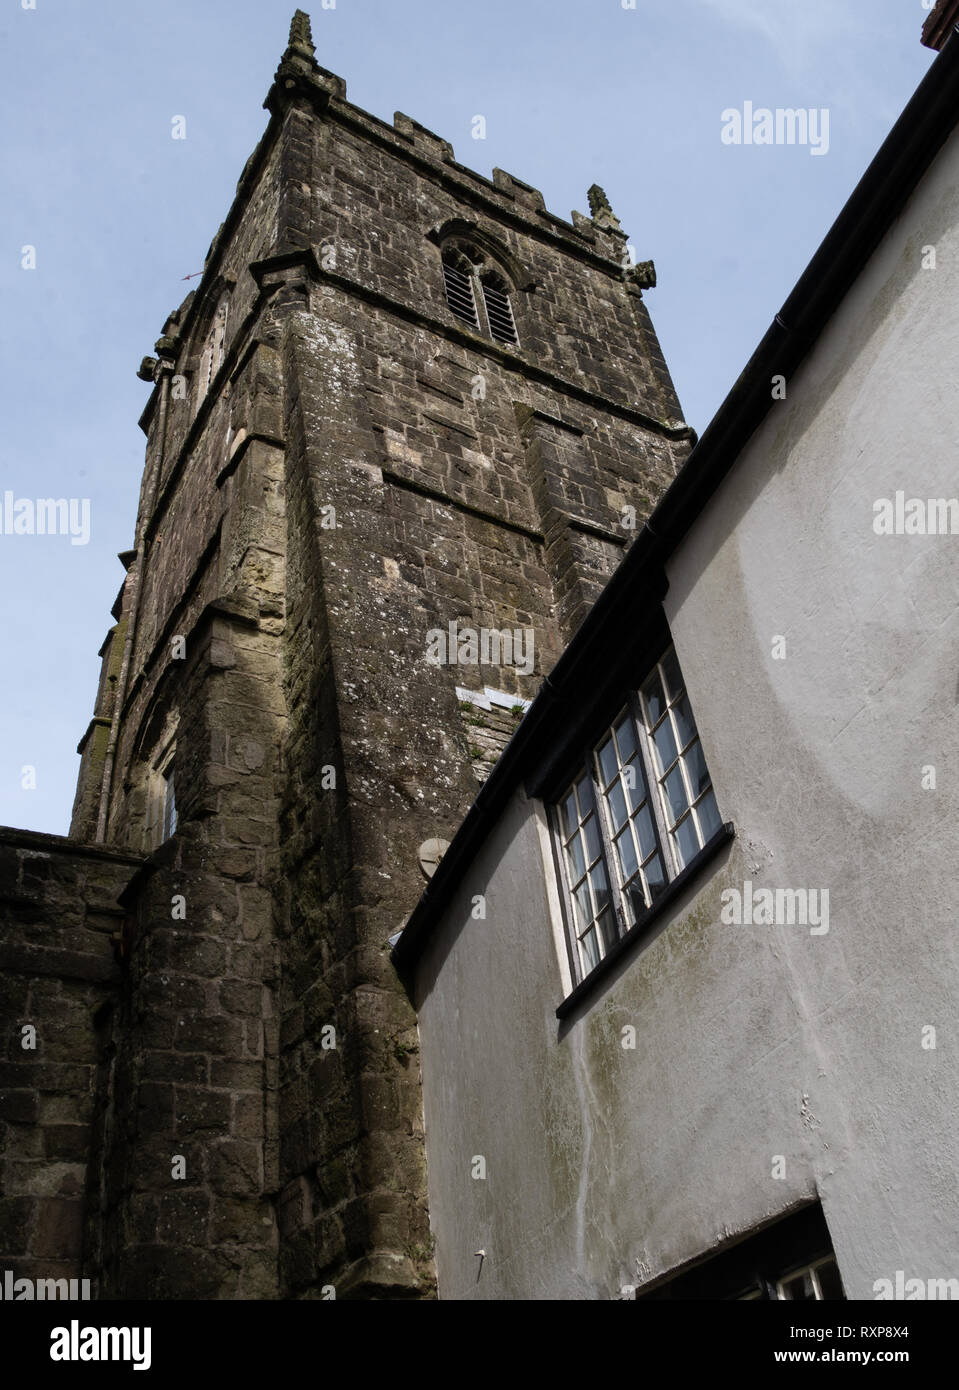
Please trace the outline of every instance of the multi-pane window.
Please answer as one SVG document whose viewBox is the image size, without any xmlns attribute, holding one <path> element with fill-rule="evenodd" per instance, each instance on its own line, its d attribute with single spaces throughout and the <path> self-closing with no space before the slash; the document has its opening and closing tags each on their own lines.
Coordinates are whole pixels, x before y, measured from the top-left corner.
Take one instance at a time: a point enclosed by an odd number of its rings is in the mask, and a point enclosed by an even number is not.
<svg viewBox="0 0 959 1390">
<path fill-rule="evenodd" d="M 756 1271 L 752 1282 L 745 1291 L 735 1296 L 737 1301 L 828 1301 L 845 1300 L 845 1295 L 835 1255 L 829 1254 L 811 1263 L 780 1273 L 775 1270 Z"/>
<path fill-rule="evenodd" d="M 616 877 L 626 906 L 628 923 L 632 926 L 666 886 L 666 878 L 646 778 L 639 752 L 636 724 L 628 707 L 596 751 L 595 768 L 612 846 Z"/>
<path fill-rule="evenodd" d="M 792 1270 L 781 1277 L 757 1274 L 755 1283 L 744 1292 L 737 1296 L 737 1301 L 825 1301 L 844 1300 L 845 1296 L 835 1256 L 829 1255 L 814 1263 Z"/>
<path fill-rule="evenodd" d="M 776 1297 L 780 1300 L 791 1301 L 825 1301 L 840 1300 L 845 1298 L 837 1263 L 834 1256 L 830 1255 L 818 1261 L 790 1273 L 775 1282 Z"/>
<path fill-rule="evenodd" d="M 642 687 L 641 702 L 644 727 L 654 755 L 655 775 L 659 787 L 671 852 L 677 873 L 690 862 L 719 828 L 721 823 L 704 756 L 674 650 L 669 650 Z"/>
<path fill-rule="evenodd" d="M 505 344 L 518 345 L 518 337 L 507 282 L 503 276 L 489 265 L 485 254 L 472 245 L 458 243 L 449 246 L 443 251 L 442 266 L 447 304 L 454 316 L 472 329 Z"/>
<path fill-rule="evenodd" d="M 617 934 L 604 858 L 597 808 L 590 776 L 585 773 L 570 790 L 560 806 L 560 826 L 567 869 L 567 877 L 574 918 L 574 930 L 585 972 L 597 965 L 616 938 Z"/>
<path fill-rule="evenodd" d="M 598 965 L 620 936 L 641 921 L 671 881 L 679 875 L 722 827 L 701 744 L 674 651 L 670 649 L 654 667 L 636 698 L 631 696 L 554 808 L 567 907 L 569 933 L 576 972 L 581 980 Z"/>
</svg>

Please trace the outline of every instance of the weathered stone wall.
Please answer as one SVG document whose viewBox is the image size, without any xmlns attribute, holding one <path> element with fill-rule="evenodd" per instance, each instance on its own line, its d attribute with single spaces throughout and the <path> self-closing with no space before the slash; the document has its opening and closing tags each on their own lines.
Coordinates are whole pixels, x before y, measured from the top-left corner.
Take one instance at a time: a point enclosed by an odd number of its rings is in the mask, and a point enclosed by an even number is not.
<svg viewBox="0 0 959 1390">
<path fill-rule="evenodd" d="M 125 900 L 132 918 L 125 984 L 108 1026 L 115 1050 L 96 1123 L 106 1157 L 96 1258 L 103 1288 L 114 1296 L 315 1296 L 330 1283 L 339 1297 L 423 1296 L 432 1280 L 415 1020 L 388 959 L 388 944 L 423 890 L 417 846 L 452 834 L 477 793 L 476 771 L 509 730 L 494 718 L 480 746 L 455 687 L 532 696 L 633 535 L 622 509 L 635 507 L 637 525 L 674 475 L 690 443 L 638 289 L 621 269 L 625 239 L 608 210 L 568 224 L 546 212 L 538 193 L 501 172 L 492 183 L 456 164 L 448 145 L 402 116 L 391 128 L 348 105 L 342 80 L 317 68 L 303 42 L 290 46 L 268 100 L 271 125 L 247 169 L 197 289 L 171 317 L 142 373 L 156 383 L 142 422 L 149 438 L 135 549 L 119 615 L 134 640 L 118 672 L 108 839 L 142 849 L 154 818 L 158 758 L 174 747 L 177 833 L 154 855 Z M 445 303 L 438 235 L 469 223 L 510 272 L 520 347 L 497 344 L 457 323 Z M 528 676 L 508 661 L 439 668 L 424 661 L 428 630 L 451 624 L 533 633 L 536 659 Z M 85 834 L 107 756 L 85 760 L 78 799 Z M 205 388 L 211 329 L 225 294 L 230 305 L 221 363 Z"/>
<path fill-rule="evenodd" d="M 263 299 L 248 266 L 275 244 L 277 158 L 266 160 L 231 240 L 224 237 L 209 266 L 217 285 L 226 277 L 234 281 L 223 362 L 198 410 L 196 373 L 208 328 L 207 297 L 200 291 L 173 361 L 172 382 L 186 375 L 190 386 L 182 400 L 171 383 L 162 424 L 158 404 L 151 418 L 148 456 L 159 448 L 157 437 L 162 436 L 163 452 L 147 464 L 163 477 L 161 487 L 141 501 L 142 558 L 137 561 L 139 597 L 129 686 L 126 690 L 117 764 L 127 770 L 147 751 L 142 744 L 161 685 L 171 674 L 172 638 L 185 635 L 208 603 L 223 594 L 255 588 L 268 608 L 279 585 L 260 573 L 241 573 L 252 557 L 234 543 L 237 533 L 255 537 L 257 520 L 269 503 L 270 479 L 251 484 L 259 458 L 249 450 L 259 437 L 275 438 L 278 410 L 270 407 L 280 388 L 269 362 L 269 347 L 259 340 L 260 316 L 251 312 Z M 111 800 L 110 837 L 123 841 L 137 838 L 130 820 L 142 815 L 142 808 L 126 801 L 137 782 L 116 778 Z M 224 552 L 222 526 L 235 538 Z"/>
<path fill-rule="evenodd" d="M 101 664 L 100 680 L 92 719 L 78 746 L 81 762 L 71 821 L 71 838 L 93 841 L 96 837 L 103 777 L 122 661 L 127 624 L 124 618 L 109 631 L 100 650 Z M 118 602 L 117 612 L 122 612 L 122 602 L 126 586 L 124 582 Z"/>
<path fill-rule="evenodd" d="M 176 320 L 168 325 L 175 344 L 176 375 L 184 376 L 183 395 L 171 401 L 163 447 L 161 500 L 167 489 L 179 491 L 178 464 L 185 445 L 196 430 L 202 433 L 211 428 L 205 412 L 212 412 L 212 440 L 196 439 L 190 457 L 215 447 L 217 433 L 224 430 L 222 411 L 230 396 L 229 380 L 235 351 L 247 338 L 250 314 L 255 314 L 259 293 L 255 278 L 248 273 L 248 267 L 277 245 L 280 190 L 279 168 L 282 146 L 276 142 L 276 130 L 270 129 L 238 183 L 238 197 L 210 249 L 203 278 L 178 311 Z M 208 391 L 200 378 L 203 354 L 220 300 L 225 293 L 229 300 L 222 379 L 215 374 Z M 152 402 L 144 422 L 151 425 L 158 401 Z M 154 524 L 158 526 L 163 516 L 162 502 L 154 514 Z"/>
<path fill-rule="evenodd" d="M 104 1117 L 106 1183 L 103 1203 L 102 1286 L 112 1297 L 256 1298 L 276 1296 L 276 1229 L 269 1193 L 276 1188 L 276 1041 L 272 882 L 275 876 L 276 786 L 279 752 L 275 721 L 283 703 L 274 639 L 255 613 L 236 604 L 207 611 L 189 639 L 193 654 L 181 678 L 184 705 L 177 745 L 178 770 L 182 771 L 182 821 L 177 833 L 149 861 L 124 900 L 134 915 L 126 986 L 111 1029 L 117 1057 L 108 1113 Z"/>
<path fill-rule="evenodd" d="M 264 297 L 246 266 L 275 241 L 278 151 L 272 151 L 229 236 L 223 233 L 207 268 L 218 284 L 236 278 L 222 367 L 196 413 L 196 382 L 181 401 L 174 396 L 176 379 L 197 370 L 208 326 L 203 318 L 206 290 L 189 301 L 182 342 L 171 341 L 167 384 L 161 379 L 147 415 L 148 457 L 138 530 L 141 554 L 124 597 L 124 617 L 131 623 L 136 602 L 136 635 L 123 702 L 108 834 L 137 847 L 145 845 L 150 764 L 159 740 L 174 731 L 177 834 L 153 856 L 126 901 L 132 920 L 123 991 L 108 1023 L 115 1055 L 97 1125 L 103 1156 L 102 1215 L 93 1239 L 101 1288 L 111 1297 L 271 1297 L 276 1295 L 276 1230 L 270 1194 L 276 1189 L 276 1044 L 273 912 L 278 815 L 274 798 L 281 764 L 283 695 L 276 634 L 283 614 L 282 453 L 269 441 L 279 434 L 282 384 L 269 342 L 269 316 L 249 313 Z"/>
<path fill-rule="evenodd" d="M 83 1243 L 85 1206 L 96 1206 L 100 1180 L 99 1154 L 92 1134 L 104 1054 L 104 1011 L 117 995 L 120 979 L 113 938 L 122 933 L 123 911 L 117 900 L 141 861 L 135 857 L 75 844 L 60 837 L 0 828 L 0 1173 L 0 1266 L 30 1279 L 90 1277 L 93 1271 Z"/>
<path fill-rule="evenodd" d="M 542 196 L 498 170 L 495 184 L 450 159 L 437 138 L 418 130 L 409 137 L 334 98 L 325 120 L 313 122 L 307 181 L 314 190 L 310 242 L 335 247 L 337 272 L 388 298 L 454 324 L 446 308 L 438 243 L 427 234 L 473 226 L 489 232 L 517 274 L 512 296 L 521 347 L 540 372 L 553 372 L 585 390 L 604 395 L 665 423 L 683 423 L 679 408 L 661 353 L 649 351 L 656 341 L 640 295 L 621 273 L 627 236 L 604 222 L 581 218 L 576 227 L 545 211 Z"/>
<path fill-rule="evenodd" d="M 283 942 L 280 1128 L 282 1278 L 295 1293 L 328 1281 L 343 1295 L 418 1294 L 430 1287 L 415 1023 L 388 961 L 388 943 L 423 889 L 416 848 L 426 839 L 450 837 L 475 796 L 476 740 L 459 707 L 456 684 L 532 696 L 628 543 L 621 510 L 631 503 L 640 521 L 674 474 L 688 441 L 673 425 L 675 407 L 647 354 L 648 320 L 637 333 L 636 297 L 611 255 L 618 239 L 596 231 L 586 237 L 545 228 L 497 189 L 484 194 L 480 231 L 548 290 L 517 306 L 521 348 L 507 349 L 459 326 L 444 303 L 439 249 L 427 233 L 477 208 L 463 205 L 467 181 L 414 159 L 395 133 L 340 109 L 334 99 L 324 119 L 288 118 L 297 135 L 287 160 L 295 189 L 314 188 L 313 204 L 297 204 L 298 236 L 308 251 L 276 260 L 276 320 L 283 318 L 286 406 L 288 765 L 282 844 L 290 914 Z M 428 631 L 449 625 L 533 630 L 536 660 L 528 677 L 511 665 L 434 668 L 425 659 Z M 581 338 L 592 314 L 589 385 L 584 390 Z M 594 337 L 599 320 L 609 329 L 609 346 Z M 323 1047 L 331 1027 L 337 1046 Z"/>
</svg>

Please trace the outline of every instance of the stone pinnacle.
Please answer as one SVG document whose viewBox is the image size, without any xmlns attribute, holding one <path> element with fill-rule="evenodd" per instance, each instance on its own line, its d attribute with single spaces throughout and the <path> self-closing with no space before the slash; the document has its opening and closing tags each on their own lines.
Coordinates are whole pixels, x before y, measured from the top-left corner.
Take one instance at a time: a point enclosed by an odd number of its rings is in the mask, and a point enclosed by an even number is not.
<svg viewBox="0 0 959 1390">
<path fill-rule="evenodd" d="M 606 193 L 597 183 L 590 187 L 587 194 L 591 215 L 600 225 L 620 230 L 620 222 L 613 212 Z"/>
<path fill-rule="evenodd" d="M 297 8 L 291 23 L 289 41 L 289 48 L 300 52 L 311 58 L 315 56 L 315 48 L 312 40 L 311 23 L 309 14 Z"/>
</svg>

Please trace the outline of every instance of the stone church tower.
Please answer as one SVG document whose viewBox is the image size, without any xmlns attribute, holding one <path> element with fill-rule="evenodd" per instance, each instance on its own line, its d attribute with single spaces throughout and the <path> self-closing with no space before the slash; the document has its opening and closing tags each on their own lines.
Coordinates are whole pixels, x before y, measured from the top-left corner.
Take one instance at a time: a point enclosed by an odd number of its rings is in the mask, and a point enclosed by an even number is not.
<svg viewBox="0 0 959 1390">
<path fill-rule="evenodd" d="M 82 1269 L 107 1297 L 374 1297 L 428 1296 L 432 1281 L 415 1018 L 389 960 L 389 943 L 424 890 L 432 840 L 449 840 L 523 711 L 692 444 L 642 298 L 653 265 L 630 266 L 625 235 L 600 188 L 570 223 L 546 211 L 540 192 L 497 169 L 492 182 L 457 163 L 451 145 L 400 113 L 390 126 L 349 104 L 343 80 L 317 65 L 307 16 L 298 11 L 266 105 L 271 118 L 210 249 L 200 284 L 170 317 L 139 374 L 153 386 L 141 423 L 148 439 L 137 525 L 103 658 L 95 715 L 84 740 L 71 837 L 128 855 L 119 981 L 99 1010 Z M 447 635 L 477 633 L 478 653 Z M 448 650 L 429 659 L 437 631 Z"/>
</svg>

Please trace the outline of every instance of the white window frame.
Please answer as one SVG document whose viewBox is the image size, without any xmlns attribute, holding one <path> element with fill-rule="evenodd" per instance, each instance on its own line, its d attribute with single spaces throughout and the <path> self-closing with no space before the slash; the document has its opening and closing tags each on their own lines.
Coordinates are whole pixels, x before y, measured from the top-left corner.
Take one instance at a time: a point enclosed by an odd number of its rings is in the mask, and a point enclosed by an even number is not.
<svg viewBox="0 0 959 1390">
<path fill-rule="evenodd" d="M 704 831 L 699 808 L 708 805 L 711 798 L 715 810 L 715 795 L 702 747 L 702 741 L 673 646 L 669 646 L 641 683 L 638 700 L 639 720 L 646 753 L 645 763 L 656 782 L 658 794 L 654 798 L 657 809 L 660 834 L 667 849 L 673 871 L 668 877 L 675 877 L 700 853 L 721 823 L 717 815 L 708 835 Z M 699 792 L 694 792 L 689 756 L 698 743 L 707 778 L 707 785 Z M 666 784 L 678 770 L 687 807 L 675 818 Z M 665 698 L 665 710 L 656 720 L 650 714 L 646 692 L 650 684 L 658 678 Z M 674 756 L 664 766 L 654 735 L 668 724 L 675 747 Z M 692 852 L 683 857 L 677 833 L 689 821 L 695 833 L 696 845 Z M 692 735 L 683 743 L 676 711 L 685 699 L 692 727 Z M 667 679 L 667 666 L 672 656 L 682 681 L 678 695 L 671 693 Z"/>
<path fill-rule="evenodd" d="M 685 765 L 681 773 L 690 807 L 674 821 L 664 784 L 677 764 L 674 758 L 664 769 L 656 750 L 655 734 L 668 718 L 678 744 L 679 728 L 672 710 L 685 698 L 692 734 L 678 754 L 679 762 L 701 739 L 673 646 L 669 644 L 647 673 L 636 692 L 631 692 L 600 738 L 593 741 L 562 794 L 550 803 L 549 814 L 557 873 L 561 887 L 569 960 L 574 980 L 579 983 L 597 968 L 618 940 L 642 922 L 671 883 L 690 867 L 723 826 L 715 805 L 715 792 L 703 752 L 707 784 L 694 799 L 688 796 L 692 789 Z M 674 841 L 675 831 L 711 796 L 716 818 L 709 837 L 703 835 L 698 814 L 693 821 L 698 841 L 696 852 L 682 861 Z M 616 936 L 605 942 L 599 928 L 602 915 L 590 880 L 598 864 L 604 867 Z M 651 723 L 645 692 L 657 675 L 662 682 L 666 705 L 661 717 Z M 600 858 L 592 858 L 583 828 L 595 813 L 600 840 Z M 583 928 L 574 896 L 587 882 L 591 917 Z M 578 789 L 584 778 L 588 777 L 595 809 L 583 818 Z M 678 695 L 673 695 L 666 681 L 664 663 L 670 664 L 673 657 L 682 682 Z M 599 758 L 611 738 L 616 765 L 615 775 L 608 779 Z M 619 851 L 619 841 L 628 834 L 636 866 L 628 870 Z M 645 810 L 647 831 L 652 833 L 653 847 L 643 856 L 640 823 Z M 623 726 L 627 720 L 636 752 L 622 747 L 618 732 Z M 566 807 L 574 790 L 577 821 L 568 834 Z M 651 885 L 645 869 L 659 859 L 661 882 Z M 582 944 L 593 932 L 597 932 L 598 960 Z M 627 894 L 634 884 L 642 888 L 643 910 Z M 577 840 L 584 865 L 582 874 L 578 870 L 577 855 L 568 848 Z M 631 764 L 637 769 L 632 788 L 622 774 Z M 618 785 L 622 805 L 614 808 L 612 792 Z M 627 818 L 616 823 L 624 808 Z"/>
<path fill-rule="evenodd" d="M 818 1272 L 824 1265 L 832 1265 L 835 1269 L 837 1278 L 841 1281 L 838 1264 L 834 1254 L 829 1254 L 792 1270 L 776 1280 L 776 1296 L 779 1301 L 828 1301 L 823 1294 Z M 808 1276 L 814 1295 L 814 1300 L 791 1300 L 786 1298 L 784 1287 L 799 1278 Z"/>
</svg>

